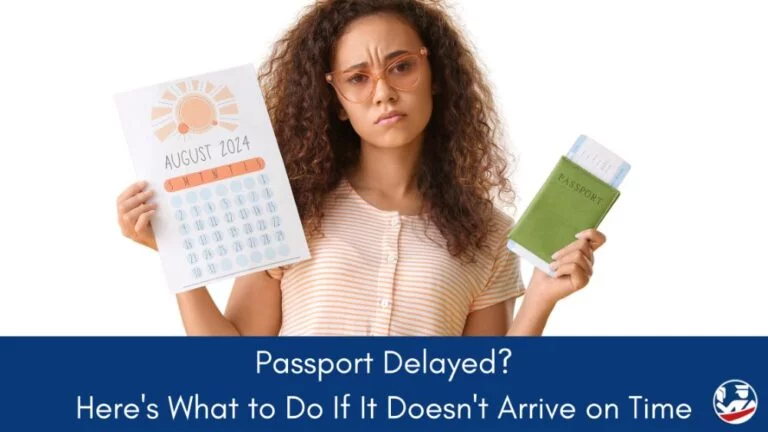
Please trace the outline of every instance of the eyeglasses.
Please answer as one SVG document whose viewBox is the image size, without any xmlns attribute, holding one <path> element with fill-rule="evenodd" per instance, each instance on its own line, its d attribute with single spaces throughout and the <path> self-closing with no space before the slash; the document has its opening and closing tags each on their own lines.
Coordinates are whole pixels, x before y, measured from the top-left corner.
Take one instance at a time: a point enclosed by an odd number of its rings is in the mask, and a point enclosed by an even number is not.
<svg viewBox="0 0 768 432">
<path fill-rule="evenodd" d="M 383 79 L 391 87 L 401 91 L 409 91 L 414 89 L 418 83 L 425 69 L 424 60 L 428 54 L 427 47 L 421 47 L 418 53 L 407 53 L 395 58 L 387 64 L 382 73 L 377 73 L 367 70 L 335 71 L 326 74 L 326 81 L 334 87 L 342 97 L 353 103 L 362 103 L 367 101 L 371 98 L 379 80 Z"/>
</svg>

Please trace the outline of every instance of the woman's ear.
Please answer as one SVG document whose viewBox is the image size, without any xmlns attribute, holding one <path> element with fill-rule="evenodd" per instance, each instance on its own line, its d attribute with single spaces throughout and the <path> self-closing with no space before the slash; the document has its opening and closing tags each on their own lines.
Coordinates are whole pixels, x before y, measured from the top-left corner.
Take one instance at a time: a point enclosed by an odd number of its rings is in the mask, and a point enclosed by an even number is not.
<svg viewBox="0 0 768 432">
<path fill-rule="evenodd" d="M 349 118 L 346 112 L 343 108 L 340 108 L 339 113 L 339 119 L 342 121 L 347 121 Z"/>
</svg>

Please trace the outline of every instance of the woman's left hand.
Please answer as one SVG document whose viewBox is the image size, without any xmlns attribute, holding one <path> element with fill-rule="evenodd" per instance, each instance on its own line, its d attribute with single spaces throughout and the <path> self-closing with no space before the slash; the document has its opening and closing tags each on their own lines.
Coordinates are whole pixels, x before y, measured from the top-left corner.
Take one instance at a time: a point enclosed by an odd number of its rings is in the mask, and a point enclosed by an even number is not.
<svg viewBox="0 0 768 432">
<path fill-rule="evenodd" d="M 553 261 L 550 266 L 556 273 L 552 277 L 536 268 L 526 293 L 526 297 L 535 297 L 553 305 L 558 301 L 579 290 L 587 285 L 593 272 L 594 260 L 594 252 L 606 242 L 605 235 L 594 229 L 588 229 L 576 235 L 577 240 L 558 251 L 553 256 Z"/>
</svg>

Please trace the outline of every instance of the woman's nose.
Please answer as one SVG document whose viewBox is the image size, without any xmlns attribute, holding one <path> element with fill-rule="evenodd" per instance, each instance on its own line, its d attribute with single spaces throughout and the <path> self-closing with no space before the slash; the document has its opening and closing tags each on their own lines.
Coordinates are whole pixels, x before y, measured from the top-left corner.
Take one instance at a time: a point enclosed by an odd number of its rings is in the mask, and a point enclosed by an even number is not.
<svg viewBox="0 0 768 432">
<path fill-rule="evenodd" d="M 374 83 L 373 98 L 373 103 L 377 105 L 381 103 L 388 102 L 392 101 L 393 102 L 397 100 L 398 96 L 397 90 L 393 88 L 387 83 L 385 79 L 379 79 Z"/>
</svg>

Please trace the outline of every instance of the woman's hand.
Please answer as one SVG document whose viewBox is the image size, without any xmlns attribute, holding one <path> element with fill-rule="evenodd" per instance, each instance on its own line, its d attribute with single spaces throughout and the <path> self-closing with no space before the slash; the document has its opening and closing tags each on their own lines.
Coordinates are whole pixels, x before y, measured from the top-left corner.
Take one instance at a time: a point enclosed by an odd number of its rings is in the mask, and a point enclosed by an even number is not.
<svg viewBox="0 0 768 432">
<path fill-rule="evenodd" d="M 531 297 L 553 306 L 558 301 L 579 290 L 587 285 L 592 275 L 594 263 L 594 252 L 606 242 L 606 236 L 593 228 L 575 235 L 578 239 L 560 250 L 553 255 L 553 261 L 550 266 L 557 273 L 552 277 L 536 268 L 526 293 L 526 297 Z"/>
<path fill-rule="evenodd" d="M 145 190 L 148 184 L 146 181 L 140 181 L 131 185 L 118 196 L 117 201 L 117 206 L 118 222 L 124 236 L 136 242 L 152 249 L 157 250 L 155 237 L 150 224 L 150 217 L 156 212 L 157 204 L 146 202 L 153 196 L 153 191 L 149 189 Z"/>
</svg>

